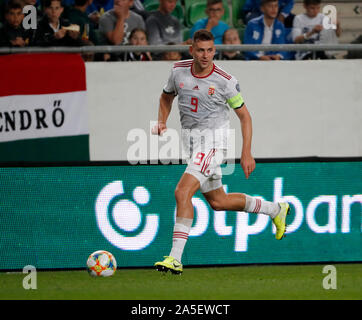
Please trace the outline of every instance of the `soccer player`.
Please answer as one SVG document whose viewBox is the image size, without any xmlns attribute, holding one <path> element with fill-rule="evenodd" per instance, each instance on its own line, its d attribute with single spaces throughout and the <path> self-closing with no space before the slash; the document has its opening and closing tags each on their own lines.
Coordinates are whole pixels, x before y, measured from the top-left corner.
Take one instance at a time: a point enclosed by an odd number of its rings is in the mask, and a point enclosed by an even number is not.
<svg viewBox="0 0 362 320">
<path fill-rule="evenodd" d="M 185 151 L 189 151 L 190 157 L 188 165 L 175 190 L 176 206 L 176 220 L 173 231 L 173 243 L 171 251 L 163 261 L 156 262 L 155 266 L 158 271 L 170 271 L 175 274 L 180 274 L 183 270 L 181 259 L 194 217 L 192 197 L 199 188 L 212 208 L 216 210 L 254 212 L 269 215 L 276 227 L 276 239 L 282 239 L 286 229 L 286 217 L 290 209 L 288 203 L 276 203 L 265 201 L 240 193 L 232 193 L 226 194 L 223 188 L 221 178 L 221 164 L 225 155 L 226 147 L 226 133 L 229 127 L 229 109 L 233 109 L 236 115 L 240 119 L 243 139 L 242 153 L 240 162 L 247 180 L 255 168 L 255 161 L 251 153 L 252 129 L 252 123 L 250 115 L 241 95 L 238 81 L 213 63 L 215 53 L 214 38 L 211 32 L 204 29 L 194 32 L 193 41 L 189 51 L 193 59 L 176 62 L 173 67 L 167 83 L 163 89 L 160 99 L 157 125 L 151 130 L 155 134 L 162 135 L 167 129 L 166 122 L 170 113 L 174 98 L 178 94 L 178 103 L 182 128 L 182 138 Z"/>
</svg>

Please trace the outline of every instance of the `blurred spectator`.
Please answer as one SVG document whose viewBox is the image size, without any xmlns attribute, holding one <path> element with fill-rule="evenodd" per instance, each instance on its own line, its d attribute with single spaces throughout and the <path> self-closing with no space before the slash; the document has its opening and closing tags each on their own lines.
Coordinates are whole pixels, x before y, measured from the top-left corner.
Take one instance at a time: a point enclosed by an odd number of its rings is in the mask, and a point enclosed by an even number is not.
<svg viewBox="0 0 362 320">
<path fill-rule="evenodd" d="M 295 15 L 291 13 L 294 5 L 294 0 L 279 0 L 278 3 L 279 8 L 278 13 L 278 17 L 277 15 L 278 20 L 282 22 L 286 28 L 292 28 L 293 24 L 293 20 Z M 242 14 L 244 23 L 247 24 L 251 20 L 262 15 L 261 6 L 261 0 L 246 0 L 246 1 L 242 9 Z"/>
<path fill-rule="evenodd" d="M 294 20 L 293 25 L 292 35 L 294 43 L 305 43 L 309 44 L 318 43 L 337 43 L 337 36 L 339 37 L 341 33 L 340 23 L 337 20 L 336 30 L 330 29 L 327 30 L 323 28 L 323 21 L 328 18 L 321 13 L 320 10 L 321 0 L 304 0 L 303 2 L 305 10 L 305 13 L 297 15 Z M 296 60 L 305 60 L 313 58 L 313 52 L 308 52 L 305 51 L 301 52 L 296 52 Z M 326 53 L 322 51 L 318 51 L 314 54 L 317 59 L 329 59 Z"/>
<path fill-rule="evenodd" d="M 92 0 L 75 0 L 74 6 L 70 8 L 67 18 L 71 24 L 75 24 L 80 27 L 80 31 L 81 38 L 83 43 L 89 45 L 97 45 L 98 42 L 95 31 L 95 27 L 93 23 L 88 16 L 86 12 L 87 8 L 92 2 Z"/>
<path fill-rule="evenodd" d="M 202 29 L 206 29 L 212 33 L 215 39 L 214 44 L 222 44 L 222 38 L 225 31 L 229 29 L 229 27 L 226 23 L 221 20 L 224 14 L 223 0 L 208 0 L 207 2 L 206 13 L 208 17 L 199 20 L 195 23 L 190 32 L 190 38 L 192 38 L 194 33 L 198 30 Z"/>
<path fill-rule="evenodd" d="M 86 11 L 89 17 L 96 27 L 99 25 L 99 20 L 102 15 L 107 11 L 113 9 L 114 5 L 114 0 L 94 0 L 88 7 Z M 138 0 L 133 0 L 133 3 L 129 10 L 131 10 L 140 15 L 141 15 L 144 20 L 145 21 L 149 15 L 149 12 L 145 10 L 142 1 Z"/>
<path fill-rule="evenodd" d="M 344 57 L 347 59 L 362 59 L 362 50 L 357 50 L 359 51 L 348 51 L 347 55 Z M 354 44 L 361 44 L 362 42 L 362 33 L 361 35 L 355 39 L 355 40 L 350 43 Z"/>
<path fill-rule="evenodd" d="M 178 19 L 170 14 L 174 11 L 176 6 L 177 0 L 160 0 L 160 2 L 158 10 L 152 13 L 146 21 L 146 26 L 148 37 L 149 44 L 153 45 L 166 44 L 170 42 L 180 44 L 183 40 L 182 28 L 180 23 Z"/>
<path fill-rule="evenodd" d="M 285 30 L 284 26 L 280 21 L 276 19 L 278 14 L 278 0 L 262 0 L 261 4 L 262 16 L 255 18 L 248 22 L 244 36 L 244 44 L 285 44 Z M 274 52 L 270 51 L 266 52 L 261 51 L 257 52 L 246 51 L 244 54 L 247 60 L 279 60 L 288 58 L 286 52 L 278 51 L 280 52 Z"/>
<path fill-rule="evenodd" d="M 123 45 L 128 43 L 129 37 L 132 30 L 138 28 L 145 29 L 145 24 L 142 17 L 129 9 L 133 5 L 133 0 L 114 0 L 114 8 L 108 11 L 103 15 L 101 17 L 99 22 L 100 40 L 102 44 Z"/>
<path fill-rule="evenodd" d="M 0 45 L 10 47 L 22 47 L 30 45 L 33 43 L 34 33 L 34 29 L 25 30 L 22 24 L 24 16 L 22 9 L 23 8 L 20 2 L 10 0 L 5 7 L 5 22 L 3 26 L 0 30 Z"/>
<path fill-rule="evenodd" d="M 130 35 L 129 44 L 135 46 L 143 46 L 148 45 L 147 36 L 146 32 L 144 29 L 136 28 L 137 29 L 133 29 Z M 152 61 L 151 53 L 147 52 L 128 52 L 126 53 L 125 54 L 125 61 Z"/>
<path fill-rule="evenodd" d="M 44 14 L 43 18 L 39 22 L 36 30 L 35 37 L 35 44 L 42 46 L 78 46 L 82 45 L 81 37 L 80 36 L 79 27 L 75 25 L 70 25 L 69 21 L 68 21 L 60 17 L 63 11 L 61 0 L 45 0 L 43 4 L 44 6 Z"/>
<path fill-rule="evenodd" d="M 5 12 L 5 4 L 6 6 L 5 0 L 0 0 L 0 28 L 1 28 L 5 21 L 5 16 L 4 18 Z"/>
<path fill-rule="evenodd" d="M 99 25 L 99 20 L 102 15 L 107 11 L 113 9 L 114 5 L 114 0 L 93 0 L 93 1 L 88 7 L 86 11 L 89 17 L 93 23 L 97 26 Z"/>
<path fill-rule="evenodd" d="M 178 61 L 182 59 L 182 56 L 180 52 L 176 51 L 171 51 L 167 52 L 164 52 L 162 56 L 162 60 L 167 61 Z"/>
<path fill-rule="evenodd" d="M 133 4 L 130 9 L 131 10 L 136 13 L 140 15 L 144 20 L 145 21 L 146 21 L 150 14 L 150 12 L 146 11 L 143 5 L 143 1 L 137 0 L 133 0 Z"/>
<path fill-rule="evenodd" d="M 223 44 L 230 45 L 240 45 L 241 43 L 240 37 L 237 29 L 231 28 L 233 29 L 229 29 L 224 33 L 223 38 Z M 222 51 L 220 59 L 223 60 L 243 60 L 245 59 L 243 54 L 238 51 Z"/>
<path fill-rule="evenodd" d="M 182 56 L 180 52 L 176 51 L 166 51 L 168 52 L 163 52 L 161 59 L 161 60 L 168 61 L 178 61 L 182 59 Z M 174 45 L 177 43 L 169 42 L 171 43 L 167 43 L 167 45 Z"/>
</svg>

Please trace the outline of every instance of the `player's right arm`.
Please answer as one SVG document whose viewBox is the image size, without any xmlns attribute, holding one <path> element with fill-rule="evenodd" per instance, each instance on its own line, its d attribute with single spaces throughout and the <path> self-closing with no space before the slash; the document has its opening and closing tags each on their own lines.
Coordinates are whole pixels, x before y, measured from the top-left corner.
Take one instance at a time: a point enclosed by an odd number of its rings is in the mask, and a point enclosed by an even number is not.
<svg viewBox="0 0 362 320">
<path fill-rule="evenodd" d="M 173 69 L 172 69 L 167 82 L 163 89 L 163 91 L 160 97 L 159 103 L 158 118 L 158 122 L 152 130 L 152 134 L 162 135 L 167 129 L 166 123 L 168 118 L 171 111 L 172 104 L 174 99 L 177 94 L 177 90 L 175 86 L 175 82 L 174 79 L 175 75 Z"/>
<path fill-rule="evenodd" d="M 167 129 L 166 123 L 168 118 L 171 111 L 173 101 L 175 97 L 176 96 L 172 93 L 167 93 L 163 92 L 160 97 L 158 115 L 158 121 L 156 125 L 152 130 L 152 134 L 162 135 Z"/>
</svg>

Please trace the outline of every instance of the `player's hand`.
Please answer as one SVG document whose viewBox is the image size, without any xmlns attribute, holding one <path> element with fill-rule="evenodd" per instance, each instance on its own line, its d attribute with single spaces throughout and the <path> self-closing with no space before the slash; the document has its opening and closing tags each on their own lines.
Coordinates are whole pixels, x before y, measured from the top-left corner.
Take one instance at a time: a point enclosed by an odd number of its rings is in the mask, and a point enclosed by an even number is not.
<svg viewBox="0 0 362 320">
<path fill-rule="evenodd" d="M 243 170 L 246 178 L 248 179 L 250 175 L 254 170 L 256 165 L 253 156 L 249 153 L 243 153 L 241 157 L 240 163 Z"/>
<path fill-rule="evenodd" d="M 152 129 L 151 131 L 153 135 L 158 135 L 162 136 L 165 131 L 166 133 L 167 129 L 166 124 L 162 122 L 158 122 Z"/>
</svg>

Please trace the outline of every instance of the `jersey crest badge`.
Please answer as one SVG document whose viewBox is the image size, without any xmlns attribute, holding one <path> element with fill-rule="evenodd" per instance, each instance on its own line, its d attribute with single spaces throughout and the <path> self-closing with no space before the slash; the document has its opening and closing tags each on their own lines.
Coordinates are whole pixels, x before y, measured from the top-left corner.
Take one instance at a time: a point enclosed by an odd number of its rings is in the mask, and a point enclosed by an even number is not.
<svg viewBox="0 0 362 320">
<path fill-rule="evenodd" d="M 182 81 L 179 85 L 180 88 L 182 89 L 184 87 L 184 83 Z"/>
<path fill-rule="evenodd" d="M 208 95 L 213 96 L 215 93 L 215 87 L 214 86 L 210 86 L 208 91 Z"/>
</svg>

